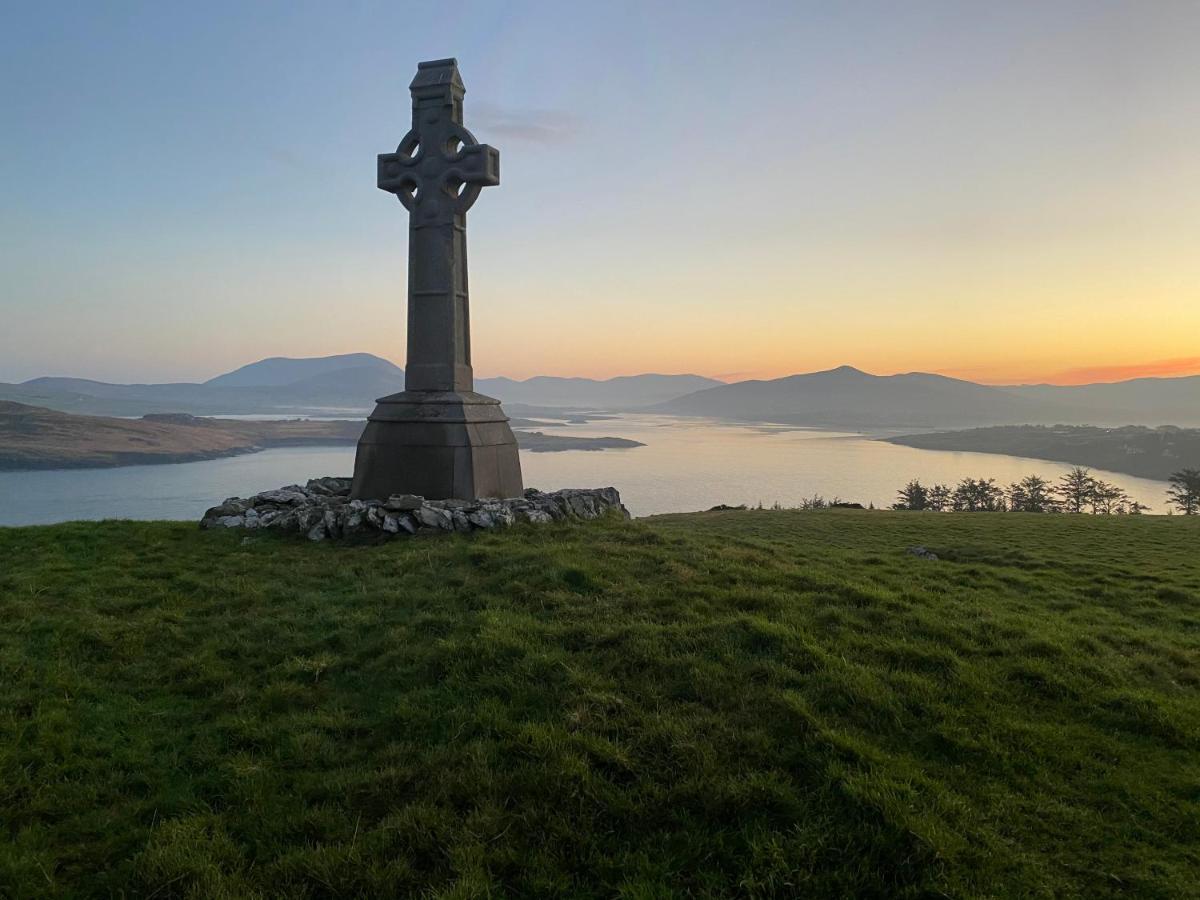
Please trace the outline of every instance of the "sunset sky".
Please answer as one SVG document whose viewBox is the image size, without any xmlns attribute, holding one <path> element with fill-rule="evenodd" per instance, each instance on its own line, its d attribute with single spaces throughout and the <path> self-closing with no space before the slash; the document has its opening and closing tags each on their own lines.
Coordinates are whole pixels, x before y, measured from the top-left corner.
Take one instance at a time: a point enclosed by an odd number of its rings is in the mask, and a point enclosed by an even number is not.
<svg viewBox="0 0 1200 900">
<path fill-rule="evenodd" d="M 848 364 L 879 374 L 923 369 L 993 383 L 1053 380 L 1061 383 L 1200 373 L 1200 2 L 567 3 L 314 3 L 9 4 L 0 23 L 0 270 L 0 382 L 52 373 L 121 381 L 201 380 L 263 356 L 372 352 L 403 364 L 407 217 L 399 203 L 375 187 L 375 154 L 393 150 L 409 125 L 408 85 L 418 61 L 456 55 L 467 87 L 466 126 L 501 152 L 502 186 L 486 190 L 468 217 L 475 374 L 608 376 L 653 371 L 757 379 Z"/>
</svg>

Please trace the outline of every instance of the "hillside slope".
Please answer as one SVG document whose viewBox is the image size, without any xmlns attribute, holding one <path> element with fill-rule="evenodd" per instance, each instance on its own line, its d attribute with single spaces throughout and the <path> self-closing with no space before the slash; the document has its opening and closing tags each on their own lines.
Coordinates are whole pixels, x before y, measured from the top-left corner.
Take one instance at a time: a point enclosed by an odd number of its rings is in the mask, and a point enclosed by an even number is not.
<svg viewBox="0 0 1200 900">
<path fill-rule="evenodd" d="M 885 376 L 873 375 L 845 365 L 836 369 L 763 381 L 747 381 L 710 388 L 665 403 L 662 408 L 669 412 L 736 419 L 820 425 L 921 427 L 925 426 L 1039 421 L 1046 413 L 1046 404 L 1009 394 L 1004 390 L 925 373 Z"/>
<path fill-rule="evenodd" d="M 403 370 L 389 361 L 369 353 L 352 353 L 324 357 L 302 358 L 272 357 L 251 363 L 208 380 L 204 384 L 211 387 L 268 387 L 288 385 L 349 369 L 368 369 L 387 374 L 403 379 Z"/>
<path fill-rule="evenodd" d="M 1065 386 L 1049 385 L 1022 385 L 1005 387 L 1006 391 L 1040 402 L 1048 402 L 1091 413 L 1093 421 L 1108 423 L 1138 422 L 1148 424 L 1172 424 L 1180 426 L 1200 426 L 1200 375 L 1175 377 L 1139 378 L 1120 382 Z"/>
<path fill-rule="evenodd" d="M 92 523 L 0 530 L 0 785 L 0 881 L 13 896 L 536 896 L 540 897 L 761 896 L 796 897 L 1193 896 L 1200 879 L 1200 521 L 1182 519 L 813 512 L 727 512 L 350 547 L 196 531 L 192 524 Z M 941 555 L 935 563 L 904 552 L 919 543 Z"/>
<path fill-rule="evenodd" d="M 630 409 L 650 406 L 703 389 L 722 384 L 716 380 L 697 375 L 683 374 L 677 375 L 641 374 L 630 376 L 620 376 L 603 380 L 546 376 L 537 376 L 521 381 L 501 377 L 480 379 L 477 386 L 479 391 L 507 402 L 539 406 L 613 409 Z"/>
<path fill-rule="evenodd" d="M 1068 423 L 1102 425 L 1149 424 L 1200 425 L 1200 376 L 1063 387 L 1041 386 L 996 387 L 923 372 L 878 376 L 845 365 L 836 369 L 767 380 L 746 381 L 710 388 L 665 402 L 660 409 L 679 414 L 821 426 L 880 428 L 964 428 L 973 426 Z"/>
<path fill-rule="evenodd" d="M 1153 429 L 1141 426 L 1118 428 L 1100 428 L 1080 426 L 998 426 L 993 427 L 890 437 L 889 442 L 922 449 L 964 451 L 999 454 L 1058 461 L 1165 481 L 1175 472 L 1185 468 L 1200 468 L 1200 429 L 1184 429 L 1169 427 Z"/>
<path fill-rule="evenodd" d="M 0 470 L 104 467 L 194 461 L 254 452 L 267 447 L 355 444 L 363 428 L 362 421 L 256 421 L 198 418 L 187 415 L 154 414 L 140 419 L 128 419 L 75 415 L 0 400 Z"/>
</svg>

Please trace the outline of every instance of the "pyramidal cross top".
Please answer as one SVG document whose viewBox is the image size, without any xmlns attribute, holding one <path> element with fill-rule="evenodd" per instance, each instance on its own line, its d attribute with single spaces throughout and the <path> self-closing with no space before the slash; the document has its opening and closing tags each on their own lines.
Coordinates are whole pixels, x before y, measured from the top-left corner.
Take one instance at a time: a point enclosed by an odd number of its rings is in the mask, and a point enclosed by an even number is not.
<svg viewBox="0 0 1200 900">
<path fill-rule="evenodd" d="M 432 499 L 520 496 L 523 487 L 516 441 L 498 401 L 473 392 L 466 245 L 466 214 L 484 187 L 499 185 L 499 152 L 480 142 L 463 126 L 464 86 L 454 58 L 420 63 L 411 85 L 412 127 L 394 152 L 378 156 L 378 187 L 396 195 L 409 213 L 408 336 L 405 391 L 379 399 L 358 444 L 352 490 L 355 498 L 372 499 L 406 492 Z"/>
</svg>

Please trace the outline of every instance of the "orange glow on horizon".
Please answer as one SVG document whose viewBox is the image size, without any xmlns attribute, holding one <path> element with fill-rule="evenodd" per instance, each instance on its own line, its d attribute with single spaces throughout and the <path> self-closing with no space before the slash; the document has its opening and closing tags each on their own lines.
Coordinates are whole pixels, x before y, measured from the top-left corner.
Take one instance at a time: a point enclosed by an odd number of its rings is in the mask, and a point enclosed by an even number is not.
<svg viewBox="0 0 1200 900">
<path fill-rule="evenodd" d="M 1077 368 L 1064 371 L 1045 379 L 1046 383 L 1064 385 L 1073 385 L 1103 382 L 1114 382 L 1149 377 L 1177 377 L 1200 374 L 1200 357 L 1187 357 L 1145 363 L 1101 366 Z"/>
</svg>

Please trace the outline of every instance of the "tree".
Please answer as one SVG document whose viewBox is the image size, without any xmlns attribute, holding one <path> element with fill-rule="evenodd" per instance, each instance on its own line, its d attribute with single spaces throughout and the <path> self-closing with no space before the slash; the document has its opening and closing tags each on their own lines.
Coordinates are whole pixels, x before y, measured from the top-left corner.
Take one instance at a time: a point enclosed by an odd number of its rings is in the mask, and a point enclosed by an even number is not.
<svg viewBox="0 0 1200 900">
<path fill-rule="evenodd" d="M 1082 513 L 1084 509 L 1092 500 L 1096 483 L 1088 469 L 1075 467 L 1060 479 L 1056 489 L 1063 507 L 1066 512 L 1077 514 Z"/>
<path fill-rule="evenodd" d="M 1092 493 L 1089 501 L 1091 505 L 1093 514 L 1111 515 L 1115 513 L 1123 513 L 1127 507 L 1128 498 L 1124 491 L 1112 484 L 1094 479 Z"/>
<path fill-rule="evenodd" d="M 928 510 L 928 491 L 918 480 L 912 480 L 899 492 L 897 502 L 893 504 L 893 509 L 900 510 Z"/>
<path fill-rule="evenodd" d="M 937 512 L 943 512 L 951 508 L 952 491 L 946 484 L 937 483 L 928 489 L 927 498 L 927 508 L 932 511 Z"/>
<path fill-rule="evenodd" d="M 1200 469 L 1184 469 L 1171 475 L 1169 479 L 1170 487 L 1167 492 L 1168 502 L 1184 515 L 1195 515 L 1200 514 Z"/>
<path fill-rule="evenodd" d="M 1036 475 L 1030 475 L 1011 485 L 1009 489 L 1009 510 L 1016 512 L 1027 512 L 1044 513 L 1057 511 L 1057 504 L 1053 494 L 1053 489 L 1050 483 Z"/>
<path fill-rule="evenodd" d="M 976 512 L 985 511 L 1001 511 L 1005 510 L 1004 491 L 991 479 L 976 479 L 965 478 L 955 488 L 951 498 L 951 506 L 954 511 Z"/>
</svg>

